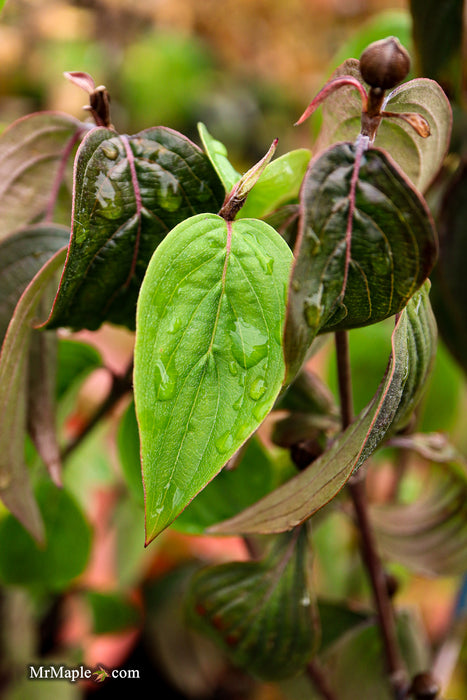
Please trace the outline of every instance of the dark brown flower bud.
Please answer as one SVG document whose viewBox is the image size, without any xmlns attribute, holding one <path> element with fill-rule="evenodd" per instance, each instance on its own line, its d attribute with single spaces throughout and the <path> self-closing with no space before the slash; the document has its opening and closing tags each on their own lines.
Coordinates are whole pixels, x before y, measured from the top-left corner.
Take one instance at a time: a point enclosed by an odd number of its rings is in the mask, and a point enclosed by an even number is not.
<svg viewBox="0 0 467 700">
<path fill-rule="evenodd" d="M 413 677 L 409 692 L 416 700 L 435 700 L 439 697 L 440 687 L 438 682 L 430 672 L 422 672 Z"/>
<path fill-rule="evenodd" d="M 377 41 L 369 45 L 362 54 L 360 58 L 360 72 L 365 82 L 372 87 L 384 90 L 392 89 L 406 77 L 410 69 L 410 57 L 406 50 L 395 37 L 389 37 L 383 40 Z"/>
</svg>

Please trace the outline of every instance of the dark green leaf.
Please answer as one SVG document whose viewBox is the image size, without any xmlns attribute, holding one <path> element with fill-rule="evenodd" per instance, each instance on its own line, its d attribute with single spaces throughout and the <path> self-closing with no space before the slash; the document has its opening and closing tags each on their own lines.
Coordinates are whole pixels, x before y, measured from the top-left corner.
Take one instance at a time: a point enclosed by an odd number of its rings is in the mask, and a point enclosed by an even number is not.
<svg viewBox="0 0 467 700">
<path fill-rule="evenodd" d="M 359 468 L 392 430 L 405 418 L 407 410 L 426 382 L 430 364 L 431 354 L 429 349 L 433 347 L 435 341 L 433 324 L 429 314 L 428 290 L 426 286 L 414 296 L 400 316 L 392 338 L 392 351 L 389 365 L 385 378 L 370 404 L 363 410 L 355 421 L 334 441 L 329 450 L 307 468 L 285 484 L 239 515 L 210 529 L 213 533 L 270 533 L 288 530 L 302 522 L 327 503 L 340 491 L 355 470 Z M 417 378 L 418 385 L 407 379 L 412 375 Z"/>
<path fill-rule="evenodd" d="M 56 389 L 58 399 L 63 398 L 69 389 L 77 383 L 84 380 L 89 373 L 103 365 L 102 357 L 96 348 L 83 342 L 69 339 L 60 339 L 58 344 L 57 361 L 57 366 Z"/>
<path fill-rule="evenodd" d="M 36 586 L 54 590 L 64 589 L 77 576 L 83 571 L 89 557 L 91 542 L 91 531 L 81 511 L 74 500 L 65 489 L 59 489 L 50 481 L 40 483 L 36 495 L 44 524 L 46 545 L 40 548 L 13 516 L 9 515 L 0 521 L 0 539 L 2 543 L 0 550 L 0 579 L 4 584 Z"/>
<path fill-rule="evenodd" d="M 387 95 L 383 107 L 388 112 L 420 113 L 428 122 L 431 134 L 426 138 L 421 137 L 410 124 L 399 118 L 383 118 L 378 130 L 375 142 L 375 146 L 388 152 L 418 190 L 424 192 L 438 172 L 448 147 L 451 131 L 452 116 L 450 104 L 440 86 L 432 80 L 424 79 L 414 79 L 399 86 Z M 356 88 L 345 86 L 330 95 L 323 104 L 323 124 L 316 145 L 316 151 L 321 151 L 339 141 L 354 141 L 360 132 L 360 125 L 362 106 L 360 96 Z M 344 75 L 351 75 L 364 84 L 359 69 L 359 62 L 355 59 L 350 59 L 337 69 L 331 77 L 335 78 Z"/>
<path fill-rule="evenodd" d="M 134 328 L 136 303 L 140 285 L 152 254 L 165 235 L 178 223 L 199 212 L 219 211 L 224 195 L 222 185 L 207 158 L 200 149 L 183 136 L 165 127 L 154 127 L 134 136 L 120 136 L 110 129 L 98 128 L 91 131 L 79 149 L 75 165 L 73 226 L 66 266 L 48 326 L 97 329 L 104 320 Z"/>
<path fill-rule="evenodd" d="M 465 282 L 465 269 L 467 258 L 467 237 L 465 233 L 465 225 L 467 214 L 467 162 L 460 166 L 453 181 L 446 192 L 439 217 L 440 255 L 438 263 L 435 269 L 433 295 L 433 304 L 442 337 L 450 351 L 467 374 L 467 286 Z"/>
<path fill-rule="evenodd" d="M 275 410 L 286 410 L 307 413 L 326 415 L 336 413 L 336 406 L 332 395 L 327 387 L 316 374 L 305 367 L 297 376 L 294 381 L 287 389 L 277 402 L 275 406 Z"/>
<path fill-rule="evenodd" d="M 93 622 L 93 633 L 98 635 L 115 633 L 138 626 L 140 622 L 140 614 L 134 603 L 130 602 L 126 596 L 120 593 L 104 593 L 96 591 L 86 591 L 86 597 L 92 610 Z"/>
<path fill-rule="evenodd" d="M 154 253 L 142 287 L 138 305 L 134 380 L 136 408 L 140 434 L 145 490 L 147 543 L 173 521 L 200 490 L 215 476 L 258 426 L 272 407 L 281 387 L 284 375 L 284 363 L 281 344 L 291 252 L 279 235 L 264 222 L 249 220 L 227 222 L 218 216 L 207 214 L 193 217 L 175 228 Z"/>
<path fill-rule="evenodd" d="M 434 79 L 442 83 L 452 96 L 459 93 L 461 81 L 461 47 L 463 24 L 463 12 L 464 4 L 463 0 L 445 0 L 438 2 L 434 0 L 410 0 L 410 7 L 413 23 L 413 33 L 418 61 L 418 73 Z"/>
<path fill-rule="evenodd" d="M 305 531 L 298 531 L 278 539 L 270 553 L 262 561 L 236 562 L 210 567 L 199 572 L 193 579 L 187 605 L 190 617 L 197 627 L 216 641 L 231 658 L 234 664 L 246 669 L 253 675 L 266 680 L 277 680 L 296 675 L 306 666 L 315 649 L 318 640 L 314 607 L 309 587 L 309 547 Z"/>
<path fill-rule="evenodd" d="M 426 576 L 450 576 L 463 573 L 467 570 L 467 472 L 465 466 L 452 464 L 433 467 L 431 478 L 424 486 L 422 494 L 414 503 L 374 506 L 371 514 L 379 546 L 385 555 L 404 564 L 411 570 Z"/>
<path fill-rule="evenodd" d="M 59 184 L 63 176 L 63 170 L 72 153 L 74 147 L 87 127 L 69 115 L 56 112 L 43 112 L 30 115 L 14 122 L 0 137 L 0 206 L 2 213 L 0 224 L 0 238 L 13 231 L 45 215 L 52 215 Z"/>
<path fill-rule="evenodd" d="M 38 306 L 44 293 L 65 260 L 66 249 L 62 248 L 45 264 L 32 280 L 23 293 L 16 307 L 3 343 L 0 359 L 0 497 L 7 507 L 39 541 L 43 538 L 43 529 L 40 515 L 29 484 L 28 473 L 23 460 L 24 441 L 26 432 L 26 411 L 27 363 L 32 327 Z"/>
<path fill-rule="evenodd" d="M 320 655 L 329 647 L 340 639 L 346 633 L 368 620 L 369 614 L 357 611 L 338 603 L 322 600 L 318 600 L 317 606 L 320 621 L 321 637 L 319 651 Z"/>
<path fill-rule="evenodd" d="M 301 193 L 303 211 L 295 251 L 296 259 L 291 281 L 285 337 L 286 357 L 290 376 L 295 376 L 317 332 L 358 327 L 375 323 L 400 311 L 426 278 L 433 266 L 437 250 L 436 236 L 429 211 L 426 204 L 386 153 L 373 148 L 363 152 L 350 144 L 343 143 L 329 149 L 311 163 Z"/>
</svg>

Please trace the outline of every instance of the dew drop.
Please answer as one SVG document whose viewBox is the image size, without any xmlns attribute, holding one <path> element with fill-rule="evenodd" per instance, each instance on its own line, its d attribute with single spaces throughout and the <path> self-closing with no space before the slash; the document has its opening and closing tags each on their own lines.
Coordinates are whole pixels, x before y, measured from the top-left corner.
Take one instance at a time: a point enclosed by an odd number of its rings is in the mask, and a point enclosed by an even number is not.
<svg viewBox="0 0 467 700">
<path fill-rule="evenodd" d="M 241 424 L 238 428 L 236 432 L 236 439 L 239 441 L 243 441 L 247 438 L 251 431 L 251 427 L 246 424 Z"/>
<path fill-rule="evenodd" d="M 306 227 L 305 236 L 309 246 L 309 253 L 318 253 L 321 243 L 318 237 L 311 226 Z"/>
<path fill-rule="evenodd" d="M 254 400 L 259 400 L 264 394 L 266 390 L 267 386 L 263 377 L 257 377 L 252 383 L 249 392 L 249 396 Z"/>
<path fill-rule="evenodd" d="M 324 309 L 321 303 L 323 288 L 321 285 L 312 296 L 307 297 L 304 301 L 304 312 L 307 323 L 312 329 L 318 326 L 322 316 Z"/>
<path fill-rule="evenodd" d="M 237 411 L 241 408 L 243 401 L 243 392 L 238 399 L 237 399 L 233 405 L 233 409 Z"/>
<path fill-rule="evenodd" d="M 235 328 L 230 331 L 231 345 L 232 354 L 239 364 L 246 369 L 254 366 L 268 354 L 268 336 L 256 327 L 248 323 L 241 319 L 237 319 L 234 324 Z"/>
<path fill-rule="evenodd" d="M 270 406 L 268 401 L 264 401 L 256 404 L 253 410 L 253 414 L 256 420 L 260 422 L 264 419 L 270 410 Z"/>
<path fill-rule="evenodd" d="M 201 181 L 199 188 L 196 195 L 199 202 L 204 202 L 208 200 L 210 198 L 211 194 L 210 190 L 204 181 Z"/>
<path fill-rule="evenodd" d="M 176 381 L 176 374 L 168 371 L 162 360 L 163 359 L 158 359 L 155 364 L 156 397 L 160 401 L 170 400 L 175 395 Z"/>
<path fill-rule="evenodd" d="M 229 364 L 229 369 L 230 373 L 234 376 L 237 376 L 238 374 L 238 364 L 236 360 L 232 360 Z"/>
<path fill-rule="evenodd" d="M 225 432 L 215 443 L 216 448 L 220 454 L 225 454 L 231 450 L 234 442 L 234 438 L 230 431 Z"/>
<path fill-rule="evenodd" d="M 183 320 L 179 317 L 174 317 L 171 321 L 169 327 L 168 332 L 172 334 L 176 333 L 181 329 L 183 325 Z"/>
<path fill-rule="evenodd" d="M 101 148 L 105 156 L 109 159 L 113 161 L 116 160 L 119 154 L 119 151 L 115 144 L 113 144 L 110 142 L 103 142 L 105 143 L 101 145 Z"/>
<path fill-rule="evenodd" d="M 159 181 L 158 200 L 158 204 L 164 209 L 171 212 L 179 209 L 182 203 L 182 196 L 178 182 L 174 179 L 167 177 L 162 177 Z"/>
</svg>

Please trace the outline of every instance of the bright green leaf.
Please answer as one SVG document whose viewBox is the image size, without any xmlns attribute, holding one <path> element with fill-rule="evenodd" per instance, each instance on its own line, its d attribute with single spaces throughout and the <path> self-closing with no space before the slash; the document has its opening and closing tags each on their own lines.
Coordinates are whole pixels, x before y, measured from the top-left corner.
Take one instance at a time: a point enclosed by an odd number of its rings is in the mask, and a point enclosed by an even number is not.
<svg viewBox="0 0 467 700">
<path fill-rule="evenodd" d="M 310 660 L 318 641 L 314 604 L 309 587 L 309 546 L 305 531 L 296 531 L 277 540 L 266 557 L 262 561 L 237 562 L 214 566 L 200 571 L 193 579 L 187 603 L 188 612 L 196 627 L 214 639 L 230 657 L 235 665 L 264 680 L 278 680 L 292 676 L 300 672 Z"/>
<path fill-rule="evenodd" d="M 285 154 L 268 164 L 259 180 L 249 194 L 246 201 L 239 214 L 240 218 L 263 218 L 281 206 L 298 197 L 300 187 L 310 159 L 311 153 L 306 149 L 298 149 Z"/>
<path fill-rule="evenodd" d="M 400 311 L 426 278 L 434 265 L 437 249 L 436 235 L 427 205 L 386 153 L 372 148 L 363 152 L 347 142 L 330 148 L 310 165 L 301 193 L 303 212 L 295 248 L 295 262 L 290 289 L 285 337 L 286 358 L 290 376 L 294 376 L 305 358 L 308 349 L 317 332 L 353 328 L 378 322 Z"/>
<path fill-rule="evenodd" d="M 40 515 L 29 484 L 28 473 L 23 460 L 23 453 L 26 428 L 26 407 L 27 365 L 29 345 L 38 306 L 44 293 L 65 260 L 66 249 L 62 248 L 45 264 L 32 280 L 23 293 L 17 305 L 4 340 L 0 357 L 0 498 L 7 507 L 38 540 L 43 539 L 43 529 Z"/>
<path fill-rule="evenodd" d="M 24 529 L 13 516 L 9 515 L 0 522 L 0 539 L 2 543 L 0 550 L 0 579 L 4 584 L 34 586 L 54 590 L 62 590 L 83 571 L 90 553 L 91 539 L 90 528 L 76 502 L 65 489 L 59 489 L 51 481 L 44 481 L 39 484 L 36 495 L 45 528 L 46 547 L 40 547 Z"/>
<path fill-rule="evenodd" d="M 193 500 L 174 522 L 173 527 L 178 531 L 193 534 L 202 534 L 207 528 L 215 523 L 233 516 L 256 501 L 279 485 L 283 479 L 284 472 L 257 438 L 253 437 L 248 443 L 238 465 L 233 470 L 222 470 Z M 143 507 L 144 498 L 141 469 L 139 435 L 133 402 L 125 412 L 120 423 L 117 439 L 120 461 L 127 483 L 136 499 Z"/>
<path fill-rule="evenodd" d="M 173 521 L 200 490 L 208 483 L 254 431 L 271 409 L 280 390 L 284 376 L 282 341 L 287 285 L 292 257 L 289 248 L 276 232 L 264 222 L 249 220 L 227 222 L 218 216 L 206 214 L 194 217 L 176 227 L 158 248 L 152 259 L 142 287 L 138 304 L 134 378 L 136 409 L 141 439 L 141 448 L 145 489 L 147 543 Z"/>
<path fill-rule="evenodd" d="M 234 518 L 211 528 L 211 532 L 219 534 L 243 533 L 248 534 L 281 532 L 292 528 L 305 520 L 331 500 L 342 488 L 355 470 L 359 468 L 394 428 L 402 423 L 426 382 L 431 365 L 432 351 L 435 341 L 435 330 L 428 299 L 428 290 L 424 288 L 414 296 L 400 316 L 393 334 L 390 364 L 384 380 L 371 402 L 345 431 L 334 441 L 329 449 L 306 469 L 257 503 Z M 411 376 L 417 378 L 417 383 L 412 383 Z"/>
<path fill-rule="evenodd" d="M 228 159 L 227 149 L 224 144 L 212 137 L 203 123 L 198 123 L 198 130 L 204 149 L 224 186 L 226 193 L 230 193 L 234 186 L 241 179 L 241 174 L 237 172 Z"/>
<path fill-rule="evenodd" d="M 48 327 L 70 326 L 74 328 L 97 329 L 105 320 L 134 329 L 136 305 L 140 285 L 152 254 L 159 243 L 174 226 L 197 212 L 219 211 L 224 195 L 220 181 L 208 160 L 201 150 L 182 135 L 165 127 L 156 127 L 132 136 L 120 136 L 110 129 L 100 128 L 92 130 L 80 146 L 75 163 L 73 228 L 66 265 Z"/>
</svg>

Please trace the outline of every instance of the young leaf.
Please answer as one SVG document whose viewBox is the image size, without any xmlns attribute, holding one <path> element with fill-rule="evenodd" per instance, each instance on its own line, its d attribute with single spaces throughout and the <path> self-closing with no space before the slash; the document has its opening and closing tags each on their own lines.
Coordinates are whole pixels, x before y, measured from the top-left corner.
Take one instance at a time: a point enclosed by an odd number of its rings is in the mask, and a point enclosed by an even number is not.
<svg viewBox="0 0 467 700">
<path fill-rule="evenodd" d="M 226 194 L 230 193 L 234 186 L 241 179 L 241 174 L 237 172 L 228 159 L 227 149 L 224 144 L 212 137 L 204 124 L 200 122 L 198 125 L 198 130 L 203 146 L 208 157 L 224 186 Z"/>
<path fill-rule="evenodd" d="M 109 129 L 97 128 L 91 131 L 81 145 L 75 161 L 73 227 L 65 269 L 48 324 L 49 329 L 61 326 L 97 329 L 105 320 L 134 329 L 136 304 L 139 288 L 152 254 L 162 239 L 176 224 L 199 212 L 219 211 L 224 195 L 221 184 L 207 158 L 200 149 L 183 136 L 165 127 L 154 127 L 134 136 L 122 136 Z"/>
<path fill-rule="evenodd" d="M 142 286 L 138 304 L 134 379 L 136 410 L 140 432 L 146 512 L 146 534 L 148 543 L 174 519 L 223 466 L 255 430 L 272 407 L 281 387 L 284 376 L 284 363 L 281 344 L 291 252 L 277 232 L 263 222 L 254 220 L 225 221 L 219 216 L 207 214 L 193 217 L 174 228 L 154 254 Z"/>
<path fill-rule="evenodd" d="M 314 607 L 309 588 L 309 545 L 304 531 L 297 531 L 279 538 L 270 552 L 262 561 L 236 562 L 210 567 L 200 571 L 193 579 L 187 603 L 188 613 L 195 626 L 215 640 L 231 658 L 234 664 L 263 680 L 278 680 L 295 675 L 304 669 L 315 649 L 318 639 Z"/>
<path fill-rule="evenodd" d="M 13 514 L 36 539 L 42 540 L 44 534 L 41 518 L 30 487 L 27 469 L 23 461 L 23 455 L 26 421 L 27 360 L 33 323 L 38 305 L 47 287 L 65 260 L 66 248 L 60 248 L 34 277 L 23 293 L 16 307 L 4 340 L 0 357 L 0 498 Z"/>
<path fill-rule="evenodd" d="M 426 204 L 386 153 L 375 148 L 365 151 L 348 143 L 342 143 L 330 148 L 311 163 L 301 191 L 302 211 L 299 233 L 295 247 L 295 263 L 291 281 L 285 337 L 286 359 L 289 366 L 289 376 L 294 376 L 305 358 L 308 349 L 317 332 L 353 328 L 378 322 L 400 311 L 426 278 L 433 266 L 437 250 L 436 236 L 429 211 Z"/>
<path fill-rule="evenodd" d="M 301 523 L 331 500 L 342 488 L 355 470 L 359 468 L 394 428 L 394 422 L 400 423 L 406 415 L 406 410 L 426 383 L 431 364 L 432 347 L 435 341 L 433 325 L 427 321 L 429 310 L 428 290 L 426 286 L 412 298 L 407 307 L 401 314 L 392 337 L 392 350 L 389 366 L 383 382 L 371 402 L 351 425 L 339 436 L 325 453 L 302 472 L 238 516 L 210 528 L 210 532 L 218 534 L 247 533 L 270 533 L 288 530 Z M 412 374 L 417 377 L 417 385 L 407 380 Z M 419 356 L 418 351 L 422 345 L 425 349 Z"/>
<path fill-rule="evenodd" d="M 448 148 L 451 133 L 452 113 L 448 99 L 441 88 L 435 81 L 427 79 L 414 79 L 399 86 L 387 95 L 382 110 L 393 113 L 410 113 L 419 114 L 427 120 L 430 128 L 430 137 L 424 138 L 417 134 L 413 127 L 401 118 L 384 117 L 379 127 L 374 144 L 378 148 L 387 150 L 395 161 L 419 191 L 424 192 L 438 172 Z M 345 86 L 329 96 L 323 104 L 323 123 L 314 151 L 320 152 L 338 141 L 354 141 L 360 132 L 361 102 L 358 91 Z M 359 69 L 359 62 L 355 59 L 350 59 L 337 69 L 331 78 L 351 75 L 364 84 Z"/>
<path fill-rule="evenodd" d="M 59 186 L 63 178 L 65 166 L 82 134 L 87 126 L 68 115 L 57 112 L 43 112 L 30 115 L 15 122 L 4 131 L 0 137 L 0 206 L 2 213 L 0 224 L 0 238 L 17 229 L 45 215 L 51 218 Z"/>
<path fill-rule="evenodd" d="M 298 197 L 300 187 L 310 159 L 310 152 L 306 149 L 298 149 L 285 154 L 268 164 L 260 178 L 251 191 L 239 214 L 239 218 L 263 218 L 284 204 Z"/>
<path fill-rule="evenodd" d="M 91 530 L 76 502 L 66 489 L 59 489 L 49 481 L 44 481 L 39 484 L 36 495 L 45 528 L 46 547 L 39 548 L 28 532 L 10 514 L 0 521 L 0 537 L 2 544 L 0 551 L 0 579 L 4 584 L 15 585 L 32 585 L 51 590 L 62 590 L 68 586 L 70 582 L 83 571 L 89 556 L 91 544 Z"/>
<path fill-rule="evenodd" d="M 425 576 L 452 576 L 464 573 L 467 567 L 467 473 L 464 465 L 452 464 L 434 467 L 429 481 L 419 499 L 409 504 L 397 504 L 372 506 L 371 517 L 379 546 L 385 555 L 405 565 L 411 570 Z"/>
</svg>

